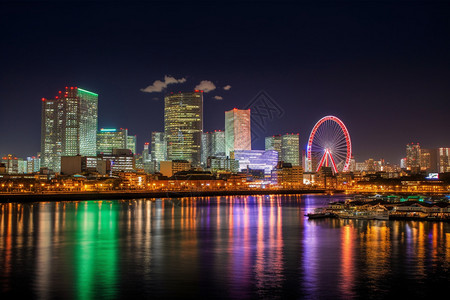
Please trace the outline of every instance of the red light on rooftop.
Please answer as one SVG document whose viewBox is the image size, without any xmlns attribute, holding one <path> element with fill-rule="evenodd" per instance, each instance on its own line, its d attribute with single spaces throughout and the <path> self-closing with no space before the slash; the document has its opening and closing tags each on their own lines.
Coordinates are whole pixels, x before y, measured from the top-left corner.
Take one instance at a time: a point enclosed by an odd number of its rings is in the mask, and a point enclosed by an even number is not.
<svg viewBox="0 0 450 300">
<path fill-rule="evenodd" d="M 69 88 L 72 90 L 73 90 L 73 87 Z"/>
<path fill-rule="evenodd" d="M 43 98 L 40 100 L 44 101 L 47 99 Z"/>
<path fill-rule="evenodd" d="M 60 90 L 59 93 L 62 93 Z"/>
</svg>

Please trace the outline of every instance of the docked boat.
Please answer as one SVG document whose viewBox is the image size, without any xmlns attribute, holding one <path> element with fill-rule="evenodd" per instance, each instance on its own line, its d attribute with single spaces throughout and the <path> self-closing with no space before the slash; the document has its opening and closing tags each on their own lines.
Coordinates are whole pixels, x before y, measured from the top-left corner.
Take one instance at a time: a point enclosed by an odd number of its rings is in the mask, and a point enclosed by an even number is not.
<svg viewBox="0 0 450 300">
<path fill-rule="evenodd" d="M 335 217 L 336 215 L 325 208 L 317 208 L 313 210 L 314 211 L 305 215 L 310 219 L 326 218 L 331 217 Z"/>
<path fill-rule="evenodd" d="M 337 213 L 337 217 L 344 219 L 352 219 L 375 220 L 389 220 L 389 213 L 387 209 L 383 207 L 371 207 L 373 208 L 363 209 L 347 209 Z"/>
</svg>

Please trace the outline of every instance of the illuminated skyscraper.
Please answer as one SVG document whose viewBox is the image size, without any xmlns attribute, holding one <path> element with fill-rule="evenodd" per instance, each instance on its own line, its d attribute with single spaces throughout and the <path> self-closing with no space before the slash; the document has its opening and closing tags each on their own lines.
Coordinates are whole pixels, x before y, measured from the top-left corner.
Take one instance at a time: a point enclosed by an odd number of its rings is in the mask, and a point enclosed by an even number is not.
<svg viewBox="0 0 450 300">
<path fill-rule="evenodd" d="M 102 128 L 97 134 L 97 154 L 112 154 L 112 149 L 127 149 L 127 139 L 128 133 L 127 129 L 104 128 Z"/>
<path fill-rule="evenodd" d="M 439 173 L 450 172 L 450 148 L 438 148 L 438 169 Z"/>
<path fill-rule="evenodd" d="M 165 109 L 164 116 L 165 136 L 167 144 L 167 160 L 186 160 L 190 162 L 195 166 L 199 166 L 201 161 L 201 144 L 203 128 L 203 92 L 197 90 L 193 92 L 173 93 L 165 96 Z"/>
<path fill-rule="evenodd" d="M 225 132 L 220 130 L 215 130 L 212 134 L 212 147 L 213 155 L 217 157 L 224 157 L 225 155 Z"/>
<path fill-rule="evenodd" d="M 293 166 L 300 166 L 300 152 L 299 135 L 297 134 L 286 134 L 282 136 L 281 153 L 281 160 L 286 163 L 290 163 Z"/>
<path fill-rule="evenodd" d="M 127 145 L 126 149 L 130 149 L 134 155 L 135 153 L 136 155 L 136 144 L 137 140 L 136 139 L 136 135 L 132 136 L 128 135 L 127 138 Z"/>
<path fill-rule="evenodd" d="M 251 138 L 250 115 L 250 109 L 244 110 L 240 110 L 236 108 L 232 110 L 225 112 L 225 154 L 230 157 L 230 152 L 237 150 L 251 150 Z"/>
<path fill-rule="evenodd" d="M 64 91 L 59 91 L 58 96 L 52 99 L 42 98 L 41 135 L 41 144 L 42 166 L 53 170 L 56 172 L 60 172 L 61 156 L 73 156 L 77 155 L 90 156 L 96 156 L 96 150 L 97 123 L 98 115 L 98 94 L 75 87 L 66 87 Z"/>
<path fill-rule="evenodd" d="M 275 136 L 267 137 L 265 139 L 265 149 L 266 151 L 270 150 L 274 150 L 278 152 L 279 156 L 279 158 L 281 158 L 282 148 L 282 139 L 281 135 L 273 135 Z"/>
<path fill-rule="evenodd" d="M 419 143 L 416 144 L 412 143 L 406 145 L 406 165 L 407 169 L 413 171 L 413 173 L 418 173 L 420 170 L 420 157 L 421 159 L 420 151 L 420 147 Z"/>
<path fill-rule="evenodd" d="M 207 132 L 202 134 L 202 163 L 205 167 L 207 162 L 208 157 L 212 156 L 217 157 L 225 157 L 225 132 L 220 130 L 216 130 L 213 132 Z"/>
<path fill-rule="evenodd" d="M 160 132 L 152 132 L 151 143 L 151 158 L 153 163 L 152 164 L 151 172 L 159 172 L 160 168 L 160 162 L 162 161 L 166 161 L 167 159 L 167 152 L 166 141 L 164 137 L 164 133 Z"/>
<path fill-rule="evenodd" d="M 284 135 L 276 135 L 269 137 L 265 137 L 265 149 L 266 151 L 270 150 L 274 150 L 278 152 L 279 156 L 279 160 L 284 162 L 289 163 L 293 166 L 300 166 L 300 153 L 299 134 L 286 134 Z"/>
<path fill-rule="evenodd" d="M 210 132 L 204 132 L 206 133 L 202 133 L 202 143 L 201 158 L 201 162 L 203 167 L 206 166 L 208 157 L 213 156 L 212 153 L 213 153 L 212 144 L 212 133 Z"/>
<path fill-rule="evenodd" d="M 438 172 L 438 149 L 435 148 L 431 149 L 423 149 L 423 148 L 419 151 L 421 151 L 420 156 L 421 154 L 420 162 L 420 166 L 422 171 L 431 172 Z"/>
</svg>

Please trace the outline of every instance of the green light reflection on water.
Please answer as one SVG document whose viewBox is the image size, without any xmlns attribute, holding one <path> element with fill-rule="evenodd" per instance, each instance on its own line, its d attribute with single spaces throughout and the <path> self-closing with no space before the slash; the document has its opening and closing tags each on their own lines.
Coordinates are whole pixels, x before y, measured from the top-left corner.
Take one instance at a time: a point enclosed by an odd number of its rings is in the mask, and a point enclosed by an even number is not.
<svg viewBox="0 0 450 300">
<path fill-rule="evenodd" d="M 75 249 L 76 294 L 78 299 L 93 299 L 101 297 L 114 298 L 117 292 L 116 288 L 117 282 L 117 262 L 118 252 L 117 248 L 118 234 L 117 224 L 118 222 L 118 208 L 116 204 L 103 201 L 87 201 L 79 204 L 76 212 L 77 216 L 76 244 Z"/>
</svg>

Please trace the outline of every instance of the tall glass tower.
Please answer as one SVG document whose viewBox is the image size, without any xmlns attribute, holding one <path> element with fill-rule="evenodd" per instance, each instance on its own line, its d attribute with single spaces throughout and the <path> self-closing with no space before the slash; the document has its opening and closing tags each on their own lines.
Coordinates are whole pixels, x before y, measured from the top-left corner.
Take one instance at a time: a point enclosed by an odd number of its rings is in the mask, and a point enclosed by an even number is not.
<svg viewBox="0 0 450 300">
<path fill-rule="evenodd" d="M 300 156 L 300 152 L 299 135 L 297 134 L 286 134 L 282 136 L 281 141 L 281 160 L 285 162 L 286 163 L 291 163 L 293 167 L 294 166 L 299 166 L 301 165 Z"/>
<path fill-rule="evenodd" d="M 167 144 L 163 132 L 152 132 L 151 139 L 151 157 L 153 164 L 152 172 L 159 172 L 160 168 L 160 162 L 163 161 L 167 160 Z"/>
<path fill-rule="evenodd" d="M 172 93 L 165 96 L 165 107 L 164 116 L 165 136 L 167 144 L 167 160 L 185 160 L 189 161 L 195 166 L 199 166 L 201 161 L 201 144 L 203 128 L 203 92 L 197 90 L 193 92 L 188 92 Z"/>
<path fill-rule="evenodd" d="M 230 152 L 237 150 L 251 150 L 251 140 L 250 117 L 250 109 L 244 110 L 240 110 L 236 108 L 232 110 L 225 112 L 225 154 L 230 157 Z"/>
<path fill-rule="evenodd" d="M 42 98 L 41 133 L 41 144 L 42 166 L 51 169 L 56 172 L 60 172 L 61 156 L 73 156 L 77 155 L 92 156 L 96 156 L 96 141 L 98 117 L 98 94 L 75 87 L 66 87 L 64 91 L 59 91 L 58 95 L 52 99 Z"/>
</svg>

